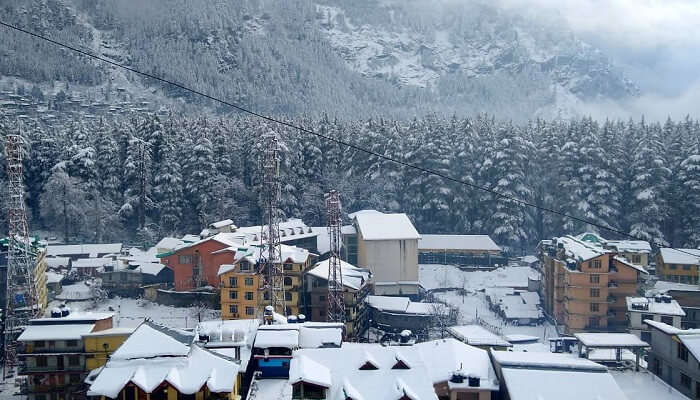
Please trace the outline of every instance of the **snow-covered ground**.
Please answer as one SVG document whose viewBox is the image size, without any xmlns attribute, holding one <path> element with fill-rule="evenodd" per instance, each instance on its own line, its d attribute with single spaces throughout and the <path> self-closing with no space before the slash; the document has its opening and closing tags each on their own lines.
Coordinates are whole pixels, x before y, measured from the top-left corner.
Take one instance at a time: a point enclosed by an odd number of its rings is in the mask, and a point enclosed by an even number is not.
<svg viewBox="0 0 700 400">
<path fill-rule="evenodd" d="M 419 265 L 419 276 L 420 282 L 425 289 L 430 290 L 440 288 L 461 288 L 474 291 L 481 290 L 492 287 L 527 287 L 528 281 L 528 277 L 538 277 L 539 273 L 530 267 L 508 266 L 499 268 L 492 271 L 463 271 L 454 266 L 450 266 L 429 264 Z"/>
</svg>

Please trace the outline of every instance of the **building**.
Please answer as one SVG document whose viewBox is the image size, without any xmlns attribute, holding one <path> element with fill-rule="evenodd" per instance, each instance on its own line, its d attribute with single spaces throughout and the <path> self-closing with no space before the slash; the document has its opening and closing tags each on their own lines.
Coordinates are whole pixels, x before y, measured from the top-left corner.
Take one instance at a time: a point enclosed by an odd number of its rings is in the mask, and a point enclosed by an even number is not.
<svg viewBox="0 0 700 400">
<path fill-rule="evenodd" d="M 506 350 L 512 347 L 512 344 L 498 335 L 495 334 L 480 325 L 464 325 L 462 326 L 450 326 L 447 330 L 450 334 L 458 340 L 469 345 L 485 350 L 492 348 L 496 350 Z"/>
<path fill-rule="evenodd" d="M 655 374 L 667 383 L 690 398 L 697 398 L 700 393 L 700 330 L 696 329 L 686 330 L 679 329 L 665 323 L 648 320 L 646 322 L 651 328 L 652 335 L 651 348 L 648 358 L 648 370 Z"/>
<path fill-rule="evenodd" d="M 341 260 L 341 272 L 344 289 L 343 294 L 345 309 L 345 337 L 354 337 L 358 336 L 367 329 L 368 316 L 365 300 L 372 291 L 371 274 L 369 270 L 354 266 Z M 304 294 L 306 302 L 305 314 L 313 321 L 326 321 L 328 306 L 328 280 L 330 259 L 327 259 L 316 264 L 306 272 L 305 277 Z"/>
<path fill-rule="evenodd" d="M 189 332 L 165 327 L 145 320 L 111 356 L 103 368 L 89 378 L 87 395 L 105 398 L 136 399 L 193 399 L 200 400 L 214 398 L 235 400 L 240 399 L 238 373 L 241 365 L 233 359 L 211 351 L 197 343 L 193 343 L 194 335 Z"/>
<path fill-rule="evenodd" d="M 698 269 L 700 266 L 700 249 L 684 249 L 660 248 L 656 258 L 656 273 L 660 279 L 680 283 L 691 284 L 695 285 L 698 284 Z"/>
<path fill-rule="evenodd" d="M 356 233 L 345 239 L 350 250 L 356 247 L 357 262 L 353 264 L 363 268 L 368 268 L 372 273 L 375 283 L 375 293 L 382 295 L 417 295 L 421 292 L 418 280 L 418 242 L 420 236 L 406 214 L 386 214 L 372 210 L 365 210 L 351 214 Z M 354 255 L 348 250 L 348 261 L 354 259 Z"/>
<path fill-rule="evenodd" d="M 72 261 L 71 266 L 71 270 L 77 271 L 78 275 L 82 277 L 95 277 L 107 267 L 112 267 L 115 262 L 112 258 L 106 257 L 108 258 L 80 258 Z"/>
<path fill-rule="evenodd" d="M 229 233 L 234 232 L 237 228 L 231 219 L 227 219 L 219 221 L 209 224 L 207 228 L 206 228 L 200 232 L 200 237 L 203 238 L 214 235 L 220 233 Z"/>
<path fill-rule="evenodd" d="M 47 270 L 46 255 L 46 248 L 35 240 L 31 244 L 30 254 L 35 257 L 35 261 L 32 271 L 33 287 L 37 302 L 36 307 L 38 307 L 40 316 L 45 312 L 48 302 L 48 294 L 46 270 Z M 6 288 L 7 256 L 7 238 L 3 238 L 0 242 L 0 304 L 6 304 Z"/>
<path fill-rule="evenodd" d="M 541 302 L 538 293 L 521 290 L 517 290 L 511 287 L 498 287 L 494 288 L 487 288 L 485 291 L 486 297 L 489 304 L 489 308 L 510 324 L 517 325 L 531 325 L 541 323 L 544 318 L 544 315 L 541 309 Z"/>
<path fill-rule="evenodd" d="M 540 242 L 539 246 L 543 277 L 541 299 L 545 311 L 562 324 L 567 333 L 594 331 L 627 330 L 627 310 L 626 297 L 636 295 L 641 274 L 648 274 L 644 268 L 630 262 L 613 251 L 587 241 L 583 241 L 570 235 Z"/>
<path fill-rule="evenodd" d="M 497 376 L 500 383 L 501 398 L 512 400 L 524 400 L 528 399 L 547 400 L 579 400 L 604 399 L 627 400 L 626 396 L 606 367 L 586 359 L 571 357 L 570 355 L 536 352 L 490 351 L 490 355 Z"/>
<path fill-rule="evenodd" d="M 629 325 L 629 332 L 634 334 L 642 340 L 648 343 L 651 343 L 651 328 L 643 321 L 650 320 L 664 323 L 677 328 L 681 328 L 681 321 L 685 314 L 678 302 L 668 295 L 659 295 L 654 297 L 626 297 L 627 305 Z"/>
<path fill-rule="evenodd" d="M 50 271 L 46 271 L 46 283 L 48 295 L 48 299 L 49 301 L 54 299 L 56 295 L 60 294 L 62 290 L 62 282 L 65 276 L 62 274 Z"/>
<path fill-rule="evenodd" d="M 122 243 L 109 243 L 105 244 L 91 244 L 69 245 L 49 245 L 47 249 L 47 257 L 67 257 L 74 261 L 83 258 L 101 258 L 108 256 L 114 258 L 122 252 Z"/>
<path fill-rule="evenodd" d="M 366 300 L 369 312 L 370 325 L 379 328 L 384 331 L 396 332 L 397 333 L 405 330 L 409 330 L 417 334 L 423 334 L 431 327 L 438 323 L 446 327 L 451 325 L 455 322 L 454 317 L 449 308 L 443 304 L 439 303 L 433 303 L 413 302 L 408 297 L 382 296 L 369 295 Z"/>
<path fill-rule="evenodd" d="M 19 337 L 18 342 L 22 345 L 17 355 L 21 362 L 19 373 L 27 377 L 28 398 L 32 400 L 67 399 L 84 396 L 82 385 L 83 380 L 88 374 L 86 363 L 88 356 L 85 351 L 83 335 L 112 328 L 112 314 L 92 313 L 80 313 L 70 314 L 67 309 L 51 311 L 57 317 L 34 319 L 30 320 L 28 326 Z"/>
<path fill-rule="evenodd" d="M 88 333 L 82 335 L 86 359 L 85 364 L 87 370 L 92 371 L 105 365 L 109 357 L 133 332 L 136 328 L 122 327 L 111 328 Z"/>
<path fill-rule="evenodd" d="M 605 239 L 596 233 L 586 232 L 575 237 L 580 240 L 605 249 L 615 252 L 617 256 L 625 258 L 628 262 L 642 266 L 646 271 L 649 267 L 651 249 L 650 242 L 638 240 L 609 240 Z"/>
<path fill-rule="evenodd" d="M 507 265 L 508 260 L 500 254 L 502 250 L 488 235 L 446 235 L 422 234 L 418 242 L 419 264 L 446 264 L 466 267 L 483 268 L 489 268 L 499 265 Z"/>
<path fill-rule="evenodd" d="M 261 259 L 265 257 L 266 250 L 261 249 L 260 245 L 246 244 L 217 251 L 217 255 L 228 254 L 233 261 L 232 263 L 220 265 L 218 273 L 218 284 L 221 288 L 222 319 L 255 318 L 260 317 L 269 295 L 263 288 L 263 282 L 258 270 Z M 286 311 L 286 315 L 300 314 L 301 300 L 303 294 L 303 273 L 310 267 L 315 255 L 305 249 L 286 245 L 281 245 L 284 292 Z"/>
<path fill-rule="evenodd" d="M 694 329 L 700 327 L 700 288 L 698 285 L 684 284 L 666 281 L 657 281 L 654 285 L 652 289 L 648 290 L 646 294 L 649 297 L 654 297 L 658 295 L 668 295 L 678 302 L 685 314 L 681 320 L 681 329 Z"/>
<path fill-rule="evenodd" d="M 312 253 L 318 254 L 318 245 L 317 238 L 321 232 L 306 225 L 301 219 L 295 218 L 291 218 L 279 223 L 280 235 L 280 242 L 289 246 L 293 246 L 305 249 Z M 266 236 L 267 226 L 250 226 L 248 227 L 239 227 L 235 229 L 235 233 L 244 235 L 247 242 L 258 242 L 267 240 Z"/>
<path fill-rule="evenodd" d="M 163 284 L 173 283 L 174 279 L 174 272 L 161 263 L 143 263 L 137 266 L 130 266 L 120 270 L 105 272 L 99 274 L 102 279 L 102 287 L 113 293 L 122 293 L 126 295 L 136 294 L 140 292 L 142 287 L 146 285 Z"/>
</svg>

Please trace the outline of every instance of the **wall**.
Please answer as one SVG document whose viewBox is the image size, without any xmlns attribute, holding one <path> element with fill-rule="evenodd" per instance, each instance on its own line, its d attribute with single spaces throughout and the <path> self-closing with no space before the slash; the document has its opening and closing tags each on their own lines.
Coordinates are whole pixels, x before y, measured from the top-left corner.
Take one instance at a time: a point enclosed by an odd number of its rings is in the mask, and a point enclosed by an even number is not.
<svg viewBox="0 0 700 400">
<path fill-rule="evenodd" d="M 86 364 L 87 370 L 91 370 L 102 366 L 106 363 L 108 355 L 110 355 L 129 337 L 128 333 L 123 335 L 95 336 L 90 336 L 84 337 L 85 351 L 87 353 L 92 353 L 87 355 Z"/>
<path fill-rule="evenodd" d="M 229 247 L 214 240 L 208 240 L 199 244 L 182 249 L 162 259 L 164 264 L 174 271 L 174 282 L 176 290 L 181 291 L 193 289 L 195 286 L 193 278 L 193 269 L 197 263 L 197 256 L 200 260 L 199 264 L 202 266 L 200 273 L 201 278 L 206 284 L 217 287 L 219 283 L 218 270 L 220 265 L 233 263 L 234 252 L 228 252 L 222 253 L 214 255 L 210 253 Z M 192 263 L 180 263 L 180 256 L 192 256 Z"/>
<path fill-rule="evenodd" d="M 679 341 L 675 335 L 668 335 L 656 329 L 652 329 L 652 347 L 648 362 L 648 370 L 662 378 L 666 382 L 690 398 L 695 398 L 695 393 L 696 385 L 700 384 L 700 371 L 698 361 L 689 351 L 687 362 L 678 357 L 678 347 Z M 681 385 L 680 378 L 681 373 L 691 378 L 691 383 L 690 388 Z"/>
<path fill-rule="evenodd" d="M 378 282 L 418 281 L 418 240 L 392 240 L 366 241 L 362 239 L 361 234 L 358 234 L 358 266 L 370 269 L 373 274 L 373 281 Z"/>
</svg>

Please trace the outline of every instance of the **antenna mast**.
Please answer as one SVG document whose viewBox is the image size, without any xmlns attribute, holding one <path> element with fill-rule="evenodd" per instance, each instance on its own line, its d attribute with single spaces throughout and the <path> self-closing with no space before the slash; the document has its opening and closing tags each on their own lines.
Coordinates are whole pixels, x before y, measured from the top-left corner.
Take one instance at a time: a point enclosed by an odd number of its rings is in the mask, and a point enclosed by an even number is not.
<svg viewBox="0 0 700 400">
<path fill-rule="evenodd" d="M 260 254 L 265 258 L 260 271 L 264 284 L 264 288 L 267 294 L 269 303 L 273 310 L 287 316 L 284 289 L 284 273 L 282 263 L 279 223 L 279 202 L 281 191 L 279 175 L 280 155 L 280 142 L 278 136 L 273 130 L 263 135 L 263 174 L 262 199 L 265 212 L 265 220 L 267 227 L 267 232 L 263 232 L 261 239 L 262 249 L 268 251 Z"/>
<path fill-rule="evenodd" d="M 327 196 L 326 201 L 328 220 L 328 230 L 330 241 L 330 252 L 328 276 L 327 315 L 327 320 L 331 322 L 345 322 L 346 318 L 345 311 L 342 275 L 340 254 L 341 232 L 341 205 L 338 191 L 332 190 Z"/>
<path fill-rule="evenodd" d="M 33 256 L 30 252 L 30 243 L 28 233 L 28 226 L 24 200 L 23 165 L 22 161 L 23 157 L 24 142 L 22 137 L 18 134 L 8 134 L 5 143 L 7 159 L 9 218 L 8 217 L 9 233 L 7 247 L 6 295 L 3 332 L 4 342 L 3 379 L 11 376 L 17 364 L 17 344 L 15 339 L 21 328 L 27 324 L 29 318 L 37 313 L 35 293 L 32 276 Z"/>
</svg>

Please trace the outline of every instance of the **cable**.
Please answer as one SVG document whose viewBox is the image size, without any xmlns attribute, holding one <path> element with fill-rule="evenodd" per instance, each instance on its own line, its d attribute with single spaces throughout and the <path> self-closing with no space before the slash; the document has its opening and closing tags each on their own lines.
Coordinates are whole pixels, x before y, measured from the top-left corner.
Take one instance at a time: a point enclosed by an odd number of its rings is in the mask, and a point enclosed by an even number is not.
<svg viewBox="0 0 700 400">
<path fill-rule="evenodd" d="M 0 25 L 48 42 L 86 56 L 114 66 L 167 84 L 230 107 L 256 117 L 334 142 L 340 145 L 410 168 L 439 177 L 443 179 L 489 193 L 499 198 L 530 207 L 615 233 L 622 236 L 641 241 L 645 240 L 622 231 L 612 228 L 572 215 L 510 196 L 502 194 L 492 189 L 474 184 L 445 174 L 403 161 L 359 146 L 342 140 L 338 139 L 283 121 L 259 113 L 188 87 L 178 83 L 121 64 L 44 36 L 1 21 Z M 672 249 L 697 257 L 695 254 L 678 249 Z M 658 243 L 652 240 L 652 244 L 662 248 L 664 243 Z"/>
</svg>

